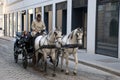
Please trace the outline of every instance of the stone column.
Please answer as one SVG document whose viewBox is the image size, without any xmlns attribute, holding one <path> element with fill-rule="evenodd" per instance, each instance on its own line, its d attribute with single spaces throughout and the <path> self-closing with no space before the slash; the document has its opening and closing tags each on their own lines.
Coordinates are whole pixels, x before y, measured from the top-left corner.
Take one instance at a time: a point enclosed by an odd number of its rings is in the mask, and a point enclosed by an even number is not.
<svg viewBox="0 0 120 80">
<path fill-rule="evenodd" d="M 71 25 L 72 21 L 72 0 L 67 0 L 67 33 L 68 35 L 71 31 L 71 29 L 72 23 Z"/>
<path fill-rule="evenodd" d="M 18 12 L 16 12 L 16 32 L 18 32 Z"/>
<path fill-rule="evenodd" d="M 33 8 L 33 19 L 34 21 L 36 16 L 35 9 L 36 8 Z"/>
<path fill-rule="evenodd" d="M 44 21 L 44 6 L 42 6 L 42 21 Z"/>
<path fill-rule="evenodd" d="M 20 20 L 21 32 L 22 30 L 22 12 L 21 10 L 20 16 Z"/>
<path fill-rule="evenodd" d="M 28 24 L 28 18 L 29 14 L 28 16 L 28 10 L 26 10 L 26 24 L 25 28 L 26 26 L 26 31 L 29 31 L 28 27 L 29 29 Z"/>
<path fill-rule="evenodd" d="M 52 23 L 53 27 L 52 25 L 52 30 L 55 30 L 56 26 L 56 5 L 57 4 L 53 3 L 53 8 L 52 6 L 53 12 L 53 17 L 52 21 L 53 19 Z"/>
<path fill-rule="evenodd" d="M 97 0 L 93 0 L 91 3 L 91 0 L 88 0 L 88 15 L 87 28 L 87 52 L 89 53 L 93 53 L 94 55 L 95 51 L 95 37 L 96 31 L 95 33 L 96 29 L 95 31 L 96 27 L 96 6 Z"/>
</svg>

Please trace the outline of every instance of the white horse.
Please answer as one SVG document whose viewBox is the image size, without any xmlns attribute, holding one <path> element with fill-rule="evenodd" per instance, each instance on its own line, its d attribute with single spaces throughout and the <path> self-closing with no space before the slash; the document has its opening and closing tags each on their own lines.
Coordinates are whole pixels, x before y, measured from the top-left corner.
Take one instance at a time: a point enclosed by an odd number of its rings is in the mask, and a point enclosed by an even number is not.
<svg viewBox="0 0 120 80">
<path fill-rule="evenodd" d="M 77 70 L 78 60 L 77 53 L 78 47 L 69 47 L 69 45 L 76 45 L 74 44 L 81 45 L 82 45 L 82 42 L 83 30 L 79 28 L 76 29 L 69 34 L 63 37 L 62 40 L 62 45 L 65 46 L 63 45 L 68 45 L 67 47 L 63 48 L 63 49 L 62 53 L 63 51 L 61 58 L 61 71 L 63 71 L 63 66 L 62 68 L 63 64 L 63 60 L 65 57 L 66 61 L 66 72 L 64 73 L 69 74 L 68 64 L 69 62 L 69 55 L 72 54 L 74 58 L 75 62 L 75 64 L 73 74 L 76 75 L 77 74 Z"/>
<path fill-rule="evenodd" d="M 47 58 L 48 56 L 51 57 L 54 67 L 54 72 L 55 74 L 55 70 L 56 64 L 55 66 L 56 62 L 56 55 L 57 55 L 56 51 L 56 47 L 59 48 L 61 47 L 61 33 L 62 35 L 61 31 L 57 30 L 53 31 L 51 31 L 48 35 L 42 36 L 38 36 L 35 40 L 35 49 L 36 53 L 35 51 L 36 60 L 37 64 L 36 62 L 37 65 L 39 61 L 38 55 L 41 54 L 43 55 L 43 61 L 45 65 L 44 67 L 46 68 L 44 69 L 46 72 L 47 62 Z M 53 48 L 46 48 L 48 47 L 44 48 L 40 48 L 43 46 L 45 46 L 46 45 L 50 46 L 51 45 L 55 45 L 55 47 Z"/>
</svg>

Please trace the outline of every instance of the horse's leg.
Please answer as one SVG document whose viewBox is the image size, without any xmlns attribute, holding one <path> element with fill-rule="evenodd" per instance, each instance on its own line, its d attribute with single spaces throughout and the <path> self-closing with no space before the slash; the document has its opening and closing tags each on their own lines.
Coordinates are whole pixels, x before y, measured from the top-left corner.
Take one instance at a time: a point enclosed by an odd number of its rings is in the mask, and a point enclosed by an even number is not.
<svg viewBox="0 0 120 80">
<path fill-rule="evenodd" d="M 63 69 L 63 65 L 64 57 L 64 53 L 62 53 L 61 60 L 61 72 L 65 71 Z"/>
<path fill-rule="evenodd" d="M 73 54 L 75 61 L 75 65 L 73 73 L 75 76 L 77 73 L 78 60 L 77 53 L 76 52 L 74 53 Z"/>
<path fill-rule="evenodd" d="M 36 62 L 36 58 L 35 53 L 32 58 L 32 62 L 35 67 Z"/>
<path fill-rule="evenodd" d="M 37 63 L 39 63 L 40 58 L 41 60 L 42 54 L 43 53 L 39 53 L 38 55 L 38 59 Z"/>
<path fill-rule="evenodd" d="M 44 67 L 45 67 L 44 71 L 47 72 L 47 54 L 46 53 L 42 53 L 44 54 Z"/>
<path fill-rule="evenodd" d="M 56 61 L 57 57 L 57 53 L 53 53 L 52 57 L 53 65 L 53 72 L 52 76 L 55 77 L 56 75 L 55 70 L 56 72 L 56 67 L 57 59 Z"/>
<path fill-rule="evenodd" d="M 36 52 L 35 54 L 36 60 L 36 66 L 38 66 L 38 54 L 40 53 Z"/>
<path fill-rule="evenodd" d="M 68 60 L 69 56 L 69 53 L 66 53 L 66 70 L 65 74 L 68 75 L 69 73 L 68 65 L 69 63 L 69 58 Z"/>
</svg>

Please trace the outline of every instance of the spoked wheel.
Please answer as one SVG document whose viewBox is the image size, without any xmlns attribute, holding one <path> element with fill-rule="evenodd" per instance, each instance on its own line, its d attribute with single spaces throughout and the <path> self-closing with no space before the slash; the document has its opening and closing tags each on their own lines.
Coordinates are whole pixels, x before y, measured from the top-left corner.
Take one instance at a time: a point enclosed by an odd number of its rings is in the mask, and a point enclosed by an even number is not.
<svg viewBox="0 0 120 80">
<path fill-rule="evenodd" d="M 16 52 L 14 52 L 14 60 L 16 64 L 18 61 L 18 56 Z"/>
<path fill-rule="evenodd" d="M 28 64 L 27 57 L 27 53 L 25 49 L 23 49 L 22 56 L 23 67 L 26 69 Z"/>
<path fill-rule="evenodd" d="M 15 45 L 14 48 L 14 60 L 16 64 L 18 61 L 18 55 L 16 51 L 17 47 Z"/>
</svg>

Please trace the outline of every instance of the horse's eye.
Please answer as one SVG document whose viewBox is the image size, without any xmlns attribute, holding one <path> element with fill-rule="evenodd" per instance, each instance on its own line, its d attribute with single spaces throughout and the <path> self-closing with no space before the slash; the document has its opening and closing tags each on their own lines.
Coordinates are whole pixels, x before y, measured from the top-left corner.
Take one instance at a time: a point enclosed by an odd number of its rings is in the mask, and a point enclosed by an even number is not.
<svg viewBox="0 0 120 80">
<path fill-rule="evenodd" d="M 78 37 L 78 34 L 75 35 Z"/>
<path fill-rule="evenodd" d="M 57 32 L 54 32 L 55 36 L 57 36 Z"/>
</svg>

